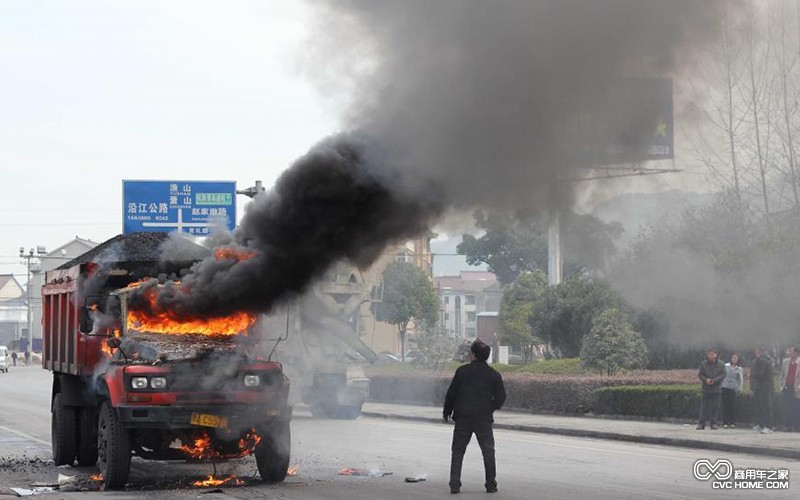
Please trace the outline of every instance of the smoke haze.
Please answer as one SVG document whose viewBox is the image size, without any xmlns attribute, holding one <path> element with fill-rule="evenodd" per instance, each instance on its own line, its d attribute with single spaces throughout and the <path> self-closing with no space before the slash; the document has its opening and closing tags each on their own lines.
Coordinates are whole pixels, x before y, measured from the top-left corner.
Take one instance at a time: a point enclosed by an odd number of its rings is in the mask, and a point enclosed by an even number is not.
<svg viewBox="0 0 800 500">
<path fill-rule="evenodd" d="M 318 19 L 303 67 L 312 80 L 341 103 L 345 134 L 326 139 L 288 169 L 270 192 L 249 205 L 232 247 L 256 254 L 244 260 L 208 258 L 194 267 L 179 287 L 169 286 L 159 294 L 157 307 L 181 314 L 223 314 L 237 309 L 269 310 L 279 298 L 301 292 L 331 264 L 342 259 L 369 265 L 387 244 L 423 233 L 449 208 L 525 209 L 534 211 L 570 207 L 578 184 L 560 182 L 599 162 L 607 145 L 625 147 L 629 161 L 645 160 L 659 117 L 653 104 L 645 100 L 634 106 L 618 105 L 634 78 L 673 77 L 692 65 L 693 55 L 716 35 L 724 1 L 667 0 L 499 1 L 466 0 L 422 1 L 319 1 L 313 2 Z M 150 307 L 142 301 L 133 307 Z"/>
</svg>

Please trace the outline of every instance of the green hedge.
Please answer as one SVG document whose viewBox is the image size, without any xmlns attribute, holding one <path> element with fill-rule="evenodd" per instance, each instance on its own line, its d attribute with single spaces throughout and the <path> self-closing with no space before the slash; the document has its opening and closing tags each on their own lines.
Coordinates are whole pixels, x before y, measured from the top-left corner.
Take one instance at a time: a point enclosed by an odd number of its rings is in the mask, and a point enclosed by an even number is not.
<svg viewBox="0 0 800 500">
<path fill-rule="evenodd" d="M 699 415 L 701 393 L 698 385 L 676 384 L 674 385 L 640 385 L 609 387 L 600 388 L 593 391 L 591 406 L 594 413 L 659 419 L 670 418 L 696 420 Z M 743 392 L 737 396 L 737 423 L 754 423 L 756 419 L 752 396 L 750 392 Z M 785 409 L 783 398 L 777 392 L 773 400 L 773 420 L 777 425 L 782 422 Z"/>
<path fill-rule="evenodd" d="M 603 387 L 621 385 L 659 384 L 684 382 L 687 378 L 684 373 L 654 372 L 616 376 L 611 378 L 597 375 L 565 376 L 557 375 L 516 373 L 503 375 L 507 394 L 506 408 L 551 413 L 584 413 L 592 411 L 593 395 L 594 391 Z M 442 404 L 453 374 L 445 373 L 434 374 L 422 372 L 415 374 L 378 374 L 374 373 L 370 375 L 370 399 L 374 401 L 412 403 L 437 406 Z"/>
<path fill-rule="evenodd" d="M 683 419 L 694 420 L 698 417 L 700 398 L 699 384 L 686 384 L 684 374 L 678 373 L 671 379 L 662 372 L 655 372 L 645 376 L 641 374 L 615 377 L 504 374 L 507 396 L 506 408 L 543 413 L 580 414 L 589 413 L 660 419 Z M 421 373 L 413 375 L 371 375 L 370 396 L 371 401 L 409 403 L 442 406 L 452 375 L 448 373 L 432 374 Z M 751 393 L 746 392 L 739 395 L 737 401 L 737 420 L 742 423 L 755 421 Z M 774 418 L 776 423 L 781 423 L 784 410 L 783 399 L 777 392 L 774 399 Z"/>
<path fill-rule="evenodd" d="M 590 410 L 590 404 L 593 390 L 602 386 L 602 382 L 594 378 L 583 380 L 553 377 L 549 380 L 531 380 L 526 377 L 504 376 L 507 396 L 506 407 L 536 412 L 561 413 L 584 413 Z M 438 406 L 443 404 L 447 389 L 452 378 L 449 374 L 434 376 L 395 376 L 373 375 L 370 379 L 370 399 L 374 401 L 413 403 Z"/>
</svg>

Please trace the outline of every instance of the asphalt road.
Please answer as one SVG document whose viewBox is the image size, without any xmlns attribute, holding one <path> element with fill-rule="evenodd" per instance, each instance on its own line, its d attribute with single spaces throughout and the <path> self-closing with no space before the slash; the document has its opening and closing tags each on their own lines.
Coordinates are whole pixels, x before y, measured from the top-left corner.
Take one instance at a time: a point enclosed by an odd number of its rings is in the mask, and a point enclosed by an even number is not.
<svg viewBox="0 0 800 500">
<path fill-rule="evenodd" d="M 247 480 L 245 487 L 223 487 L 221 492 L 204 495 L 205 489 L 190 486 L 193 481 L 211 473 L 211 465 L 134 460 L 130 485 L 122 492 L 61 492 L 41 498 L 152 498 L 331 499 L 420 499 L 451 498 L 447 484 L 451 427 L 444 425 L 363 418 L 353 421 L 316 420 L 299 410 L 293 423 L 293 460 L 300 472 L 280 485 L 266 485 L 253 478 L 256 466 L 252 457 L 219 465 L 219 473 L 234 473 Z M 706 451 L 653 446 L 510 431 L 496 431 L 500 493 L 493 498 L 531 499 L 542 498 L 638 499 L 643 498 L 785 498 L 800 489 L 800 464 L 794 461 L 733 454 L 721 455 Z M 55 468 L 49 461 L 49 406 L 50 374 L 37 367 L 12 369 L 9 374 L 0 374 L 0 495 L 13 495 L 8 487 L 24 487 L 34 482 L 53 482 L 59 474 L 76 475 L 83 485 L 96 468 Z M 693 463 L 700 458 L 731 460 L 736 468 L 789 469 L 791 483 L 789 491 L 717 491 L 707 482 L 697 481 L 692 474 Z M 476 442 L 467 450 L 461 498 L 484 498 L 482 463 Z M 348 477 L 337 474 L 345 466 L 392 472 L 385 477 Z M 424 475 L 427 481 L 411 484 L 403 482 L 406 476 Z"/>
</svg>

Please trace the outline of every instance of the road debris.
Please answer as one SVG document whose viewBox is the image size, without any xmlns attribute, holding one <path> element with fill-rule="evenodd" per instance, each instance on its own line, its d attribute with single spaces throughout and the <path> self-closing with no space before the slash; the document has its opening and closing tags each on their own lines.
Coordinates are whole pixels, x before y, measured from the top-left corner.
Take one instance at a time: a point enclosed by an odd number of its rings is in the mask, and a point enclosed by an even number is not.
<svg viewBox="0 0 800 500">
<path fill-rule="evenodd" d="M 53 487 L 46 487 L 24 488 L 18 488 L 12 487 L 11 490 L 19 497 L 32 496 L 42 494 L 53 493 L 58 489 Z"/>
<path fill-rule="evenodd" d="M 422 482 L 426 481 L 426 477 L 423 475 L 419 476 L 406 477 L 405 480 L 406 483 L 415 483 Z"/>
<path fill-rule="evenodd" d="M 378 469 L 372 469 L 350 468 L 345 468 L 339 471 L 339 475 L 354 476 L 381 477 L 386 476 L 393 475 L 393 472 L 388 472 Z"/>
</svg>

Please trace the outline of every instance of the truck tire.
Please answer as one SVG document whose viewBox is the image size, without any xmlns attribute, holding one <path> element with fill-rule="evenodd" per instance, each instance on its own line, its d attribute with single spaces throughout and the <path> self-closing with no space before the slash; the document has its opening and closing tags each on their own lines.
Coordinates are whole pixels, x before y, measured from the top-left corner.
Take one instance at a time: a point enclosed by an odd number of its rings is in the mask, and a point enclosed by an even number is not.
<svg viewBox="0 0 800 500">
<path fill-rule="evenodd" d="M 65 465 L 72 465 L 76 456 L 78 441 L 76 407 L 64 406 L 61 401 L 61 394 L 56 394 L 53 401 L 51 420 L 51 435 L 53 459 L 56 466 Z"/>
<path fill-rule="evenodd" d="M 357 419 L 361 413 L 361 406 L 351 405 L 353 406 L 341 405 L 337 407 L 337 411 L 336 418 L 340 419 L 351 420 Z"/>
<path fill-rule="evenodd" d="M 259 473 L 263 481 L 273 483 L 282 482 L 286 477 L 289 466 L 291 445 L 291 434 L 289 421 L 276 423 L 269 431 L 265 432 L 254 451 L 255 456 Z"/>
<path fill-rule="evenodd" d="M 121 488 L 126 484 L 130 473 L 131 457 L 130 437 L 128 432 L 124 427 L 117 411 L 111 405 L 109 401 L 105 401 L 101 407 L 98 419 L 97 442 L 98 464 L 106 488 Z"/>
<path fill-rule="evenodd" d="M 78 409 L 78 431 L 77 460 L 79 465 L 84 466 L 93 466 L 97 463 L 98 457 L 98 444 L 97 433 L 98 429 L 97 414 L 95 408 L 89 407 L 82 407 Z"/>
<path fill-rule="evenodd" d="M 324 404 L 320 402 L 314 402 L 309 405 L 309 409 L 311 413 L 314 418 L 329 418 L 328 412 Z"/>
</svg>

